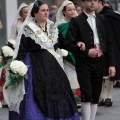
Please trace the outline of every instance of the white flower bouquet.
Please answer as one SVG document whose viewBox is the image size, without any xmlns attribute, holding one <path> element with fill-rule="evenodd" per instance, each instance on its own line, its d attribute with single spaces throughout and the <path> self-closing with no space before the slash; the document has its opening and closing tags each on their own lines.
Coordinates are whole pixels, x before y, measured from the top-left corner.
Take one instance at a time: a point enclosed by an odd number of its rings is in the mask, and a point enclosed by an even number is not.
<svg viewBox="0 0 120 120">
<path fill-rule="evenodd" d="M 1 49 L 2 53 L 4 57 L 12 57 L 13 55 L 13 49 L 8 46 L 3 46 Z"/>
<path fill-rule="evenodd" d="M 12 39 L 9 39 L 6 43 L 6 45 L 2 47 L 1 48 L 1 52 L 3 56 L 3 57 L 7 58 L 12 57 L 14 52 L 13 52 L 15 48 L 16 41 Z"/>
<path fill-rule="evenodd" d="M 6 90 L 8 87 L 18 85 L 21 81 L 22 79 L 23 81 L 23 77 L 24 78 L 28 79 L 27 73 L 28 69 L 28 65 L 27 67 L 22 61 L 14 60 L 7 66 L 7 67 L 9 71 L 9 75 L 7 80 L 6 83 L 6 88 L 5 86 Z"/>
</svg>

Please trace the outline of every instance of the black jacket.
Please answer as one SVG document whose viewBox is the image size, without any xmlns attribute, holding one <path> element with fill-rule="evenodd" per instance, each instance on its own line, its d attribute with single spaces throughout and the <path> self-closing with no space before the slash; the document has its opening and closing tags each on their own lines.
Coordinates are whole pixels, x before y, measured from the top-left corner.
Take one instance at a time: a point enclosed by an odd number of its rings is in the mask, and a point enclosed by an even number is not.
<svg viewBox="0 0 120 120">
<path fill-rule="evenodd" d="M 115 56 L 115 60 L 116 74 L 114 78 L 114 80 L 120 80 L 120 14 L 116 13 L 111 9 L 109 7 L 105 6 L 99 14 L 100 14 L 104 15 L 106 19 L 109 26 L 110 33 L 113 45 Z"/>
<path fill-rule="evenodd" d="M 84 12 L 82 14 L 76 17 L 71 19 L 69 27 L 65 38 L 64 43 L 65 48 L 67 48 L 67 46 L 71 43 L 77 44 L 76 43 L 76 42 L 81 41 L 85 43 L 86 49 L 85 51 L 80 53 L 81 54 L 87 57 L 88 57 L 88 53 L 89 49 L 94 48 L 94 39 L 93 32 L 90 26 L 87 21 L 87 17 Z M 114 54 L 113 48 L 110 35 L 109 30 L 105 17 L 101 15 L 97 14 L 96 15 L 96 24 L 98 35 L 100 42 L 100 44 L 104 53 L 106 54 L 104 55 L 107 55 L 109 62 L 109 66 L 113 66 L 115 65 Z M 80 55 L 77 56 L 77 53 L 76 56 L 79 57 Z"/>
</svg>

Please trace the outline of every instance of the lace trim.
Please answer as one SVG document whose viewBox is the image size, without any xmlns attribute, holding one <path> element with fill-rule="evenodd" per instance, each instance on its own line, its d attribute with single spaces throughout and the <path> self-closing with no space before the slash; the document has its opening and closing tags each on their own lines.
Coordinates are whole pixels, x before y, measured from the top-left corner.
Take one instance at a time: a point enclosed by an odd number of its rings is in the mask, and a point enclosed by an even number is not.
<svg viewBox="0 0 120 120">
<path fill-rule="evenodd" d="M 39 38 L 27 25 L 24 26 L 24 30 L 23 35 L 24 33 L 25 37 L 29 37 L 35 41 L 35 43 L 40 45 L 42 47 L 40 48 L 46 49 L 50 49 L 54 47 L 54 44 L 58 43 L 57 42 L 58 34 L 58 30 L 56 26 L 55 27 L 54 23 L 48 20 L 47 21 L 47 31 L 48 35 L 47 35 L 44 33 L 46 38 L 46 35 L 48 38 L 48 40 L 46 42 Z M 40 32 L 42 32 L 41 28 L 39 28 Z M 35 22 L 31 22 L 34 23 L 36 26 L 36 23 Z"/>
<path fill-rule="evenodd" d="M 54 46 L 57 42 L 58 34 L 58 30 L 56 26 L 55 27 L 54 23 L 49 20 L 47 20 L 47 31 L 49 39 L 46 41 L 44 41 L 37 36 L 27 25 L 25 25 L 23 35 L 24 33 L 25 37 L 30 37 L 33 41 L 34 39 L 35 43 L 40 45 L 42 49 L 47 49 L 56 59 L 62 68 L 64 69 L 63 64 L 63 59 L 61 55 L 55 52 L 54 47 Z M 33 22 L 34 24 L 36 23 L 34 22 Z"/>
<path fill-rule="evenodd" d="M 61 55 L 57 54 L 54 50 L 54 44 L 57 43 L 58 34 L 58 30 L 56 26 L 51 21 L 47 20 L 47 29 L 49 40 L 49 42 L 48 43 L 45 43 L 39 40 L 39 44 L 38 41 L 38 39 L 34 33 L 29 29 L 26 29 L 26 27 L 24 27 L 23 34 L 27 37 L 29 37 L 42 47 L 42 49 L 47 49 L 56 59 L 62 68 L 63 68 L 63 59 Z M 19 113 L 19 110 L 20 104 L 23 99 L 25 93 L 24 82 L 23 80 L 18 86 L 14 87 L 12 87 L 8 89 L 3 88 L 3 92 L 5 100 L 6 103 L 8 104 L 10 111 L 14 111 L 18 113 Z M 52 46 L 49 47 L 49 43 L 50 42 Z"/>
<path fill-rule="evenodd" d="M 10 112 L 11 111 L 14 111 L 18 113 L 19 113 L 19 108 L 20 104 L 23 99 L 25 93 L 24 84 L 24 80 L 22 81 L 21 82 L 18 86 L 9 88 L 7 89 L 5 89 L 5 85 L 4 84 L 3 90 L 4 98 L 6 103 L 9 107 Z"/>
</svg>

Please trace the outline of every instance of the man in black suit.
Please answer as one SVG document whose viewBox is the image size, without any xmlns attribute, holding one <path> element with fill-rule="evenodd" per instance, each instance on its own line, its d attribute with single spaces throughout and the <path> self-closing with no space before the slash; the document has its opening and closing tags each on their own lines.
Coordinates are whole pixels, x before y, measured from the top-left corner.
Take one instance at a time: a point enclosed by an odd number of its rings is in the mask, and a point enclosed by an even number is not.
<svg viewBox="0 0 120 120">
<path fill-rule="evenodd" d="M 103 77 L 104 65 L 104 57 L 107 56 L 108 58 L 109 69 L 108 70 L 109 76 L 112 77 L 115 75 L 115 69 L 114 65 L 115 65 L 114 57 L 114 53 L 112 44 L 107 23 L 104 17 L 104 16 L 97 14 L 94 13 L 94 5 L 97 0 L 82 0 L 82 5 L 84 6 L 84 10 L 82 14 L 76 17 L 71 19 L 69 27 L 64 41 L 64 45 L 65 49 L 74 53 L 76 62 L 76 71 L 78 79 L 79 85 L 80 83 L 81 95 L 81 104 L 82 120 L 94 120 L 95 118 L 96 113 L 97 109 L 97 103 L 98 103 L 101 91 Z M 81 51 L 78 46 L 80 45 L 76 43 L 80 41 L 85 44 L 85 50 Z"/>
<path fill-rule="evenodd" d="M 105 6 L 103 6 L 104 4 L 104 0 L 98 0 L 95 4 L 95 12 L 100 13 L 98 14 L 104 15 L 106 19 L 109 26 L 110 33 L 113 45 L 115 56 L 115 60 L 116 74 L 113 78 L 109 78 L 104 80 L 103 82 L 103 86 L 101 94 L 101 103 L 100 101 L 99 106 L 102 106 L 103 105 L 107 107 L 112 106 L 112 97 L 113 85 L 113 81 L 118 80 L 120 80 L 120 14 L 117 13 L 113 11 L 114 10 L 109 7 Z M 109 75 L 105 73 L 104 75 L 106 76 Z M 107 65 L 106 66 L 107 68 Z"/>
</svg>

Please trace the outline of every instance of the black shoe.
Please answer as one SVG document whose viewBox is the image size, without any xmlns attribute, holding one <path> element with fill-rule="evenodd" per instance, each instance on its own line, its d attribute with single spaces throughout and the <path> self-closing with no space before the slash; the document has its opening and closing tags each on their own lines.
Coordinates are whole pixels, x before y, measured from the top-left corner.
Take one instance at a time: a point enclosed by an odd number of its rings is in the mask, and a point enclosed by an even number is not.
<svg viewBox="0 0 120 120">
<path fill-rule="evenodd" d="M 107 98 L 105 101 L 105 106 L 107 107 L 111 107 L 113 103 L 110 98 Z"/>
<path fill-rule="evenodd" d="M 98 105 L 99 106 L 104 106 L 105 104 L 104 100 L 103 100 L 99 102 Z"/>
<path fill-rule="evenodd" d="M 8 108 L 8 105 L 2 105 L 3 108 Z"/>
<path fill-rule="evenodd" d="M 116 81 L 115 85 L 113 86 L 116 87 L 120 87 L 120 81 Z"/>
</svg>

